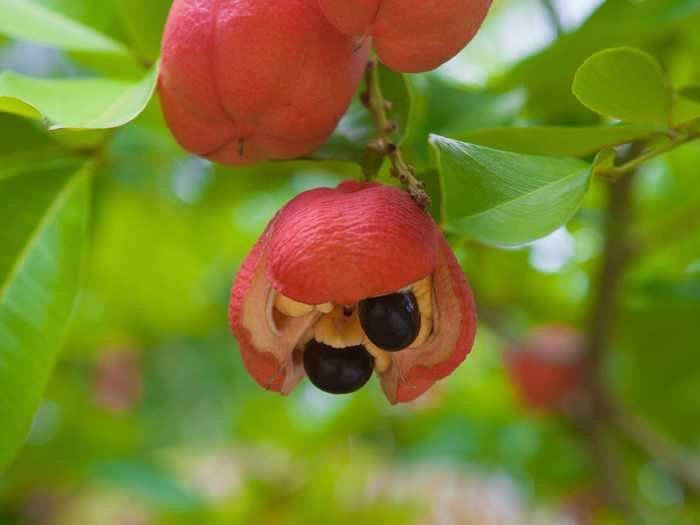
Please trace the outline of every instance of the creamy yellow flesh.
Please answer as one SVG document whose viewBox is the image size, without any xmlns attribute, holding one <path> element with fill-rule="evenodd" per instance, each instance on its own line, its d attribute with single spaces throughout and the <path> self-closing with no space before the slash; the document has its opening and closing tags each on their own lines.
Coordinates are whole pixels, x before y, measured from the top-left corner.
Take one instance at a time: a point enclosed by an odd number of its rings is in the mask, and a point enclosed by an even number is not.
<svg viewBox="0 0 700 525">
<path fill-rule="evenodd" d="M 326 303 L 319 305 L 309 305 L 295 301 L 281 294 L 277 294 L 274 303 L 275 309 L 284 316 L 291 317 L 302 317 L 317 311 L 322 315 L 300 342 L 305 344 L 312 338 L 319 342 L 340 350 L 353 346 L 363 345 L 375 359 L 375 371 L 380 372 L 387 370 L 391 364 L 391 354 L 382 350 L 371 343 L 361 327 L 357 306 L 347 307 Z M 433 328 L 433 303 L 432 278 L 429 276 L 408 288 L 414 293 L 419 306 L 421 318 L 421 326 L 418 336 L 409 348 L 421 346 L 431 335 Z"/>
<path fill-rule="evenodd" d="M 324 314 L 330 313 L 334 307 L 331 303 L 326 303 L 319 305 L 309 305 L 295 301 L 281 294 L 277 294 L 275 298 L 275 308 L 283 314 L 292 317 L 301 317 L 310 313 L 316 310 Z"/>
</svg>

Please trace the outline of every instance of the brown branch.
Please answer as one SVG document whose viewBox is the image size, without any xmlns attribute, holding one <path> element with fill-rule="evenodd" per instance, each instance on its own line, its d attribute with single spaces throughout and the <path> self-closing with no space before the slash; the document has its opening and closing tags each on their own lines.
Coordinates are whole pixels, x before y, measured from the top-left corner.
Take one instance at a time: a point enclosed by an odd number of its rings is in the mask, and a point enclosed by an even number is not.
<svg viewBox="0 0 700 525">
<path fill-rule="evenodd" d="M 381 83 L 378 72 L 378 61 L 370 60 L 367 65 L 365 75 L 366 91 L 362 96 L 362 101 L 372 116 L 379 136 L 368 146 L 373 150 L 389 159 L 392 165 L 391 174 L 405 185 L 412 197 L 421 208 L 426 209 L 431 205 L 431 199 L 425 191 L 425 184 L 417 178 L 414 168 L 406 162 L 400 148 L 393 137 L 397 130 L 397 124 L 389 119 L 388 113 L 391 107 L 391 102 L 385 100 L 381 87 Z"/>
<path fill-rule="evenodd" d="M 597 466 L 609 505 L 627 516 L 634 516 L 634 507 L 625 489 L 621 467 L 608 431 L 607 392 L 604 377 L 604 365 L 614 325 L 617 309 L 618 290 L 630 252 L 627 240 L 627 235 L 630 218 L 630 199 L 635 178 L 634 172 L 609 185 L 607 206 L 608 212 L 605 229 L 605 249 L 596 296 L 591 305 L 584 361 L 585 384 L 590 403 L 587 421 L 587 429 L 593 459 Z M 640 146 L 633 145 L 626 151 L 626 156 L 633 157 L 638 154 Z"/>
<path fill-rule="evenodd" d="M 635 170 L 611 185 L 609 190 L 608 215 L 605 233 L 605 252 L 599 284 L 598 295 L 592 306 L 586 353 L 586 380 L 591 403 L 589 417 L 590 435 L 594 458 L 599 466 L 610 504 L 624 512 L 632 514 L 633 509 L 625 492 L 608 432 L 608 426 L 615 428 L 629 441 L 651 457 L 665 465 L 673 475 L 687 487 L 700 494 L 700 459 L 657 431 L 642 419 L 625 410 L 606 388 L 603 368 L 615 320 L 618 290 L 627 264 L 639 250 L 639 246 L 634 247 L 630 241 L 628 233 L 630 218 L 630 198 L 636 172 Z M 639 153 L 644 150 L 642 145 L 632 145 L 625 154 L 626 159 L 639 159 Z"/>
<path fill-rule="evenodd" d="M 626 265 L 639 248 L 634 249 L 628 239 L 629 202 L 635 171 L 610 186 L 609 213 L 606 229 L 605 252 L 597 300 L 593 305 L 587 344 L 587 382 L 591 400 L 591 416 L 594 422 L 606 422 L 617 428 L 625 438 L 651 457 L 661 462 L 683 483 L 689 488 L 700 493 L 700 459 L 657 431 L 642 419 L 626 411 L 605 387 L 603 376 L 603 366 L 615 320 L 617 291 Z M 628 507 L 610 466 L 601 465 L 610 494 L 610 501 L 620 508 Z M 638 158 L 641 146 L 631 147 L 627 154 L 628 158 Z M 603 438 L 599 435 L 593 437 L 593 445 L 599 448 L 605 446 Z M 598 450 L 599 460 L 604 462 L 605 452 Z M 604 434 L 606 429 L 602 428 L 597 432 Z"/>
<path fill-rule="evenodd" d="M 627 236 L 629 220 L 629 201 L 634 178 L 634 173 L 610 185 L 608 201 L 608 216 L 606 220 L 604 255 L 598 287 L 598 294 L 592 305 L 589 322 L 586 359 L 589 383 L 597 390 L 605 355 L 607 351 L 616 311 L 618 289 L 630 252 Z"/>
</svg>

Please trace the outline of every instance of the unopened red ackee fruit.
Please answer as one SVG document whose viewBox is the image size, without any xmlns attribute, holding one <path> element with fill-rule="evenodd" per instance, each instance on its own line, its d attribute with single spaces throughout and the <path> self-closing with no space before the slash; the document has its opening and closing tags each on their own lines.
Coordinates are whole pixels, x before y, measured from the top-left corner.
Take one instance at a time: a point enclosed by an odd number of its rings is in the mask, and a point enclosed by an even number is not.
<svg viewBox="0 0 700 525">
<path fill-rule="evenodd" d="M 576 329 L 567 325 L 551 324 L 541 326 L 532 330 L 523 341 L 513 344 L 506 353 L 507 366 L 512 380 L 520 396 L 526 405 L 534 409 L 551 410 L 559 408 L 580 386 L 583 376 L 584 338 Z"/>
<path fill-rule="evenodd" d="M 229 318 L 246 368 L 263 388 L 287 394 L 306 376 L 318 387 L 330 393 L 349 393 L 362 387 L 375 372 L 387 397 L 392 403 L 412 401 L 431 387 L 435 382 L 449 375 L 471 351 L 476 327 L 475 309 L 471 291 L 450 247 L 429 215 L 418 207 L 407 193 L 389 186 L 348 181 L 335 188 L 320 188 L 300 194 L 277 213 L 243 264 L 233 285 Z"/>
<path fill-rule="evenodd" d="M 320 11 L 316 0 L 174 0 L 164 33 L 159 88 L 161 102 L 168 125 L 176 139 L 185 149 L 219 163 L 238 165 L 273 159 L 289 159 L 309 154 L 327 139 L 348 107 L 361 78 L 367 57 L 367 49 L 350 36 L 343 34 L 330 24 Z"/>
<path fill-rule="evenodd" d="M 370 37 L 381 61 L 391 68 L 403 72 L 412 73 L 432 70 L 453 57 L 471 41 L 482 24 L 491 4 L 491 0 L 319 0 L 319 5 L 332 23 L 343 32 L 360 37 Z"/>
</svg>

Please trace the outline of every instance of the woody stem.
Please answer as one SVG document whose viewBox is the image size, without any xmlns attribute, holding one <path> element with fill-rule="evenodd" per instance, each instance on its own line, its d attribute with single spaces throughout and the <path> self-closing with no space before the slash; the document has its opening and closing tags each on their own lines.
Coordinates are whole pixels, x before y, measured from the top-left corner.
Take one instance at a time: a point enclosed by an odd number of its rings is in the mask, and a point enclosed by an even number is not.
<svg viewBox="0 0 700 525">
<path fill-rule="evenodd" d="M 362 102 L 367 108 L 373 119 L 379 136 L 369 144 L 369 148 L 389 159 L 391 163 L 391 175 L 401 181 L 407 188 L 412 197 L 420 207 L 425 209 L 430 206 L 431 200 L 425 191 L 425 184 L 416 177 L 415 169 L 407 163 L 398 144 L 395 139 L 395 135 L 398 130 L 396 122 L 392 121 L 389 116 L 392 106 L 390 101 L 385 100 L 381 87 L 378 68 L 378 63 L 376 59 L 368 61 L 365 74 L 366 91 L 362 96 Z"/>
</svg>

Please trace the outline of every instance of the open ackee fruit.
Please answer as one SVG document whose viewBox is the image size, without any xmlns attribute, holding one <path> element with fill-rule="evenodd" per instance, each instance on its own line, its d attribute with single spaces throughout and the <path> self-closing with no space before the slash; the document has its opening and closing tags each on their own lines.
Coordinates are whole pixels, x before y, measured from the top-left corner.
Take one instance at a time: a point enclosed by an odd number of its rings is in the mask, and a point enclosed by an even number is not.
<svg viewBox="0 0 700 525">
<path fill-rule="evenodd" d="M 471 291 L 451 250 L 431 217 L 417 206 L 408 194 L 396 188 L 372 183 L 344 182 L 337 189 L 324 188 L 308 191 L 293 199 L 275 216 L 243 264 L 234 284 L 230 308 L 230 319 L 246 368 L 262 387 L 287 395 L 306 375 L 320 390 L 341 395 L 359 390 L 376 372 L 391 403 L 411 401 L 426 391 L 434 383 L 450 374 L 464 359 L 472 347 L 476 326 L 475 311 Z"/>
</svg>

